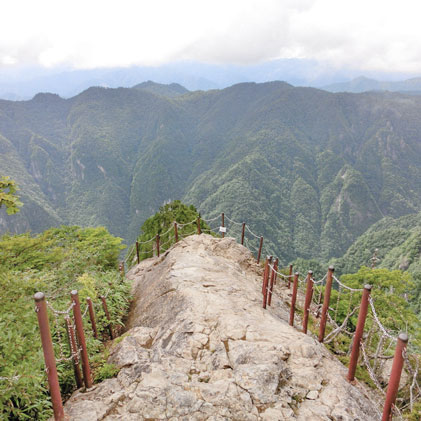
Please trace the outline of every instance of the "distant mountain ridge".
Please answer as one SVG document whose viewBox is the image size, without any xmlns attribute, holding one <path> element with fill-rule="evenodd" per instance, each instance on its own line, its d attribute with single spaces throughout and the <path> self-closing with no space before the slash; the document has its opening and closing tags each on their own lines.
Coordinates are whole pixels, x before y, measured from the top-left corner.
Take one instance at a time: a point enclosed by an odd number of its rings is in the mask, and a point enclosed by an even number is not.
<svg viewBox="0 0 421 421">
<path fill-rule="evenodd" d="M 290 58 L 270 60 L 259 63 L 243 65 L 227 64 L 216 64 L 193 61 L 177 61 L 154 66 L 139 66 L 84 69 L 60 68 L 45 68 L 37 66 L 30 68 L 0 67 L 0 98 L 11 100 L 27 100 L 33 97 L 37 92 L 50 92 L 58 94 L 64 98 L 69 98 L 77 95 L 92 86 L 98 86 L 114 88 L 123 87 L 130 87 L 149 80 L 164 84 L 178 83 L 191 91 L 200 90 L 222 89 L 243 82 L 256 82 L 261 83 L 275 80 L 286 81 L 295 86 L 310 86 L 318 88 L 349 79 L 359 75 L 361 71 L 357 69 L 331 67 L 330 63 L 316 60 Z M 408 78 L 409 74 L 385 72 L 371 72 L 366 75 L 374 79 L 389 80 L 402 80 Z"/>
<path fill-rule="evenodd" d="M 104 225 L 113 233 L 133 242 L 143 221 L 170 199 L 179 199 L 197 206 L 205 216 L 212 217 L 224 211 L 237 221 L 245 221 L 264 237 L 266 245 L 285 260 L 291 260 L 298 256 L 327 259 L 341 256 L 355 240 L 383 216 L 397 217 L 421 211 L 421 144 L 420 97 L 388 93 L 334 94 L 311 88 L 296 88 L 284 82 L 238 84 L 222 90 L 188 92 L 168 97 L 161 92 L 182 93 L 184 89 L 150 84 L 142 87 L 113 89 L 93 87 L 67 100 L 51 94 L 39 94 L 29 101 L 0 101 L 0 174 L 8 174 L 19 183 L 24 204 L 21 212 L 12 218 L 0 213 L 0 230 L 18 232 L 29 230 L 39 231 L 57 224 Z"/>
<path fill-rule="evenodd" d="M 359 93 L 371 91 L 381 91 L 404 92 L 416 94 L 421 94 L 421 77 L 413 78 L 401 81 L 380 81 L 362 76 L 347 82 L 331 84 L 323 87 L 322 89 L 332 92 L 346 92 Z"/>
<path fill-rule="evenodd" d="M 174 97 L 188 93 L 190 91 L 177 83 L 168 84 L 168 85 L 164 84 L 160 84 L 152 81 L 147 81 L 134 86 L 133 85 L 133 89 L 143 90 L 160 95 L 168 97 Z"/>
</svg>

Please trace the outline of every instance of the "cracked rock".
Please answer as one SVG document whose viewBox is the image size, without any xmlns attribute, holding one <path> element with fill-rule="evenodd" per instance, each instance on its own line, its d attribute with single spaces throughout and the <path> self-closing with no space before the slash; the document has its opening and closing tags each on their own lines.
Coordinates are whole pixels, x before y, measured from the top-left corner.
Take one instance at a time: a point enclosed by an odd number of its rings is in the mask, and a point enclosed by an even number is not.
<svg viewBox="0 0 421 421">
<path fill-rule="evenodd" d="M 265 310 L 261 309 L 261 268 L 248 250 L 228 237 L 221 239 L 202 234 L 191 236 L 179 242 L 161 257 L 148 259 L 131 269 L 127 276 L 133 280 L 134 299 L 123 337 L 115 340 L 110 352 L 109 362 L 115 364 L 120 370 L 116 378 L 104 381 L 87 392 L 76 391 L 65 405 L 65 412 L 72 421 L 208 420 L 294 420 L 309 421 L 326 420 L 373 421 L 379 419 L 376 410 L 359 387 L 350 384 L 345 380 L 346 370 L 318 341 L 288 325 L 289 306 L 279 298 L 288 295 L 282 281 L 278 280 L 272 306 Z"/>
</svg>

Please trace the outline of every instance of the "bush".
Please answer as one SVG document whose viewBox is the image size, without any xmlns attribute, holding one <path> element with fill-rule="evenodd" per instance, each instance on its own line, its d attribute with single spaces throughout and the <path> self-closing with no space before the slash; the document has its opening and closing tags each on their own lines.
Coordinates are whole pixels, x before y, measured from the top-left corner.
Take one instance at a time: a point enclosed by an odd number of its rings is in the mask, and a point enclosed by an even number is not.
<svg viewBox="0 0 421 421">
<path fill-rule="evenodd" d="M 161 207 L 158 213 L 146 220 L 142 226 L 137 240 L 139 243 L 139 256 L 140 260 L 152 257 L 155 249 L 156 241 L 155 243 L 156 235 L 160 234 L 160 252 L 164 252 L 168 249 L 175 243 L 174 222 L 178 223 L 178 235 L 180 239 L 187 236 L 197 233 L 197 225 L 196 220 L 200 215 L 193 205 L 184 205 L 180 200 L 176 200 Z M 136 262 L 136 250 L 134 246 L 128 254 L 127 260 L 130 266 Z M 201 231 L 215 235 L 207 224 L 202 219 L 200 222 Z"/>
<path fill-rule="evenodd" d="M 43 291 L 50 305 L 60 311 L 68 310 L 70 303 L 70 290 L 78 289 L 82 310 L 85 311 L 87 295 L 91 297 L 95 305 L 99 335 L 98 339 L 93 338 L 87 314 L 84 318 L 85 334 L 94 377 L 105 378 L 115 372 L 105 362 L 105 358 L 101 353 L 105 348 L 100 340 L 107 340 L 107 322 L 98 295 L 107 295 L 107 302 L 113 325 L 120 326 L 129 306 L 130 285 L 123 282 L 117 269 L 119 252 L 123 249 L 120 238 L 113 237 L 103 228 L 63 227 L 48 230 L 38 235 L 23 234 L 14 236 L 6 235 L 0 239 L 0 284 L 3 292 L 0 310 L 0 418 L 14 420 L 44 420 L 49 418 L 52 414 L 39 331 L 33 298 L 34 292 Z M 49 310 L 50 326 L 57 360 L 70 355 L 64 317 Z M 76 388 L 71 361 L 58 361 L 57 366 L 62 394 L 64 398 Z"/>
</svg>

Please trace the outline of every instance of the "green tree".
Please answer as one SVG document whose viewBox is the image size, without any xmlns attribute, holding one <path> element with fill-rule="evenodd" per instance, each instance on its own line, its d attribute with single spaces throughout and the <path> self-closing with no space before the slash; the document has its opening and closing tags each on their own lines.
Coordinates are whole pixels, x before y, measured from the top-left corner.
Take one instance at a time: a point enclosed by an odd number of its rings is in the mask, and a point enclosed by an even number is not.
<svg viewBox="0 0 421 421">
<path fill-rule="evenodd" d="M 299 272 L 302 277 L 306 276 L 309 270 L 313 271 L 313 276 L 315 280 L 320 280 L 326 275 L 328 267 L 327 265 L 322 265 L 319 261 L 315 259 L 310 259 L 298 258 L 291 262 L 293 266 L 293 272 Z"/>
<path fill-rule="evenodd" d="M 174 244 L 175 240 L 175 236 L 173 226 L 176 221 L 178 225 L 178 235 L 180 239 L 187 236 L 197 233 L 197 225 L 196 220 L 200 215 L 197 210 L 193 205 L 184 205 L 179 199 L 160 207 L 160 210 L 153 216 L 147 219 L 142 226 L 138 238 L 140 253 L 140 261 L 153 256 L 156 234 L 160 235 L 160 251 L 164 252 Z M 128 258 L 129 265 L 136 261 L 136 249 L 133 247 L 129 253 Z M 212 235 L 210 228 L 202 219 L 200 222 L 201 231 Z"/>
<path fill-rule="evenodd" d="M 409 273 L 398 270 L 390 270 L 383 268 L 373 269 L 363 266 L 357 273 L 344 275 L 341 277 L 341 281 L 351 288 L 360 289 L 366 284 L 372 285 L 372 290 L 371 294 L 375 307 L 379 319 L 386 328 L 396 333 L 400 331 L 407 331 L 411 336 L 411 342 L 418 341 L 420 337 L 418 329 L 420 323 L 410 304 L 410 295 L 414 288 L 414 284 Z M 359 306 L 360 300 L 360 294 L 352 294 L 347 290 L 342 290 L 338 298 L 339 291 L 333 289 L 331 299 L 331 303 L 339 302 L 338 316 L 340 324 L 345 317 L 350 307 Z M 356 312 L 349 322 L 349 328 L 355 328 L 358 315 Z M 351 299 L 351 306 L 348 305 Z M 370 315 L 369 319 L 372 320 Z"/>
<path fill-rule="evenodd" d="M 112 236 L 104 227 L 86 228 L 62 226 L 58 228 L 53 228 L 39 234 L 3 235 L 0 239 L 0 287 L 2 291 L 0 310 L 0 419 L 17 420 L 45 420 L 50 418 L 52 414 L 41 349 L 39 330 L 34 309 L 33 294 L 38 291 L 44 292 L 48 300 L 54 308 L 63 311 L 69 308 L 71 290 L 78 290 L 82 305 L 86 306 L 85 298 L 89 295 L 97 306 L 96 310 L 99 338 L 107 338 L 107 320 L 98 300 L 98 295 L 107 295 L 107 303 L 113 326 L 119 326 L 128 309 L 130 297 L 130 284 L 122 281 L 120 274 L 117 269 L 119 252 L 126 246 L 121 245 L 121 238 Z M 104 345 L 93 337 L 87 328 L 86 335 L 91 364 L 95 378 L 100 379 L 116 372 L 113 368 L 105 364 Z M 50 325 L 56 356 L 60 358 L 62 348 L 66 358 L 70 352 L 67 342 L 63 318 L 59 315 L 55 318 L 49 308 Z M 75 388 L 71 361 L 59 361 L 58 367 L 61 390 L 63 396 L 70 394 Z"/>
<path fill-rule="evenodd" d="M 4 177 L 0 177 L 0 208 L 5 205 L 6 211 L 9 215 L 17 213 L 19 211 L 19 207 L 23 205 L 19 200 L 17 193 L 18 188 L 17 187 L 15 181 L 11 180 L 10 177 L 6 177 L 2 176 Z"/>
</svg>

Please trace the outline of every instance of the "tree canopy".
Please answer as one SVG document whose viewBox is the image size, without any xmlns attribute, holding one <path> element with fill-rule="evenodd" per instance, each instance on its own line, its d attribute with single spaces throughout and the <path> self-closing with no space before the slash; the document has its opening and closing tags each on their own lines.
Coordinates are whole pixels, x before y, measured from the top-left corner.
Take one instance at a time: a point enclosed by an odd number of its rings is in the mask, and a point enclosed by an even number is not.
<svg viewBox="0 0 421 421">
<path fill-rule="evenodd" d="M 6 207 L 6 210 L 9 215 L 17 213 L 22 205 L 17 195 L 17 191 L 18 189 L 15 182 L 9 177 L 2 176 L 0 179 L 0 208 L 4 206 Z"/>
</svg>

